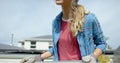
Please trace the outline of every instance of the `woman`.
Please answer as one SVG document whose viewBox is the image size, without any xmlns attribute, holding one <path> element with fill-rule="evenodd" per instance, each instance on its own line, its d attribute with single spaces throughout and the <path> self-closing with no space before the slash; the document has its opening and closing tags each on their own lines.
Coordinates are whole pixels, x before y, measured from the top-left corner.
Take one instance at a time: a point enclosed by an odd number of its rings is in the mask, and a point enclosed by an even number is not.
<svg viewBox="0 0 120 63">
<path fill-rule="evenodd" d="M 84 62 L 93 63 L 97 63 L 97 58 L 104 52 L 106 48 L 106 44 L 105 39 L 103 35 L 103 33 L 100 27 L 100 25 L 97 19 L 94 14 L 90 13 L 86 13 L 84 7 L 82 5 L 78 5 L 78 0 L 56 0 L 56 4 L 59 5 L 61 5 L 62 11 L 55 19 L 53 22 L 52 27 L 53 46 L 49 51 L 42 54 L 41 55 L 29 58 L 25 58 L 20 62 L 22 63 L 26 62 L 33 63 L 35 61 L 40 61 L 45 59 L 53 55 L 54 55 L 54 61 L 67 61 L 78 60 L 82 60 Z"/>
</svg>

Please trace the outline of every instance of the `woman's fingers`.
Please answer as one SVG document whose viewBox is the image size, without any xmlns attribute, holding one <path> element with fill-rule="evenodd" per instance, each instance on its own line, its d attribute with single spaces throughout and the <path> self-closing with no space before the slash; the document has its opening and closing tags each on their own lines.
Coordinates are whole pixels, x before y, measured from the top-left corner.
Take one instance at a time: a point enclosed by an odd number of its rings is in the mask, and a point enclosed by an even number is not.
<svg viewBox="0 0 120 63">
<path fill-rule="evenodd" d="M 24 57 L 20 62 L 21 63 L 23 63 L 27 61 Z"/>
<path fill-rule="evenodd" d="M 31 58 L 26 62 L 29 63 L 34 63 L 35 61 L 35 59 L 33 57 Z"/>
<path fill-rule="evenodd" d="M 82 57 L 83 62 L 90 62 L 91 56 L 89 54 L 88 56 Z"/>
<path fill-rule="evenodd" d="M 27 58 L 23 58 L 20 62 L 21 63 L 25 63 L 29 61 L 30 57 L 25 57 Z"/>
</svg>

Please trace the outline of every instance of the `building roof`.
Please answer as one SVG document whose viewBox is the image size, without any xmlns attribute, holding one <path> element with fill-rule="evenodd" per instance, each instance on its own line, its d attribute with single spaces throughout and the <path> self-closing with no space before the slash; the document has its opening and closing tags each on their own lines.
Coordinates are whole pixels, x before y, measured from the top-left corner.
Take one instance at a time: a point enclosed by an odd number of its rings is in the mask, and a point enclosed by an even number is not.
<svg viewBox="0 0 120 63">
<path fill-rule="evenodd" d="M 120 53 L 120 46 L 115 50 L 115 54 L 117 54 Z M 120 54 L 119 54 L 119 55 L 120 55 Z"/>
<path fill-rule="evenodd" d="M 24 49 L 16 46 L 12 46 L 5 44 L 1 44 L 0 42 L 0 51 L 3 51 L 10 50 L 8 51 L 13 50 L 11 51 L 16 50 L 22 50 Z"/>
<path fill-rule="evenodd" d="M 39 54 L 45 52 L 47 50 L 28 50 L 20 47 L 7 45 L 8 44 L 1 44 L 0 42 L 0 54 L 5 52 L 8 53 L 30 53 L 28 54 L 33 53 Z"/>
<path fill-rule="evenodd" d="M 120 45 L 116 50 L 116 51 L 120 51 Z"/>
<path fill-rule="evenodd" d="M 119 63 L 120 61 L 120 46 L 115 50 L 113 59 L 114 63 Z"/>
<path fill-rule="evenodd" d="M 19 39 L 19 43 L 21 43 L 25 41 L 37 41 L 48 42 L 52 42 L 52 35 L 42 35 L 44 36 L 40 36 L 28 38 L 20 40 Z"/>
<path fill-rule="evenodd" d="M 37 38 L 48 39 L 52 39 L 52 35 L 45 35 L 41 36 L 34 37 L 32 38 Z"/>
</svg>

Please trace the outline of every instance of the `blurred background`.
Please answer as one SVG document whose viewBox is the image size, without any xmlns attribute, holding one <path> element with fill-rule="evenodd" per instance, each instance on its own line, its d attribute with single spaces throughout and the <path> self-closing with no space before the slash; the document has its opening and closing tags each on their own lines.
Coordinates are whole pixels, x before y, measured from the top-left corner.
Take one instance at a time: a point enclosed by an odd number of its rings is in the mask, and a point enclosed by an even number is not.
<svg viewBox="0 0 120 63">
<path fill-rule="evenodd" d="M 51 30 L 52 22 L 56 15 L 61 12 L 61 7 L 56 5 L 54 0 L 0 0 L 0 51 L 0 62 L 6 62 L 10 63 L 11 59 L 18 59 L 18 60 L 14 61 L 17 63 L 16 61 L 19 61 L 19 59 L 24 57 L 26 56 L 24 55 L 32 56 L 35 54 L 42 53 L 48 50 L 52 45 Z M 90 11 L 90 12 L 95 14 L 97 17 L 100 23 L 108 44 L 106 50 L 107 48 L 107 51 L 104 58 L 101 59 L 107 58 L 110 59 L 113 59 L 113 53 L 115 50 L 119 50 L 118 48 L 120 45 L 120 36 L 119 38 L 120 32 L 120 27 L 119 23 L 120 13 L 120 7 L 119 9 L 120 4 L 120 0 L 80 0 L 79 3 L 85 6 L 86 10 L 86 11 Z M 52 56 L 50 59 L 46 60 L 47 61 L 53 61 L 51 60 Z M 11 58 L 14 54 L 15 57 Z M 17 56 L 19 57 L 16 58 L 16 55 Z M 7 57 L 7 62 L 6 60 Z M 105 61 L 107 61 L 106 59 Z M 110 61 L 109 59 L 108 61 Z"/>
</svg>

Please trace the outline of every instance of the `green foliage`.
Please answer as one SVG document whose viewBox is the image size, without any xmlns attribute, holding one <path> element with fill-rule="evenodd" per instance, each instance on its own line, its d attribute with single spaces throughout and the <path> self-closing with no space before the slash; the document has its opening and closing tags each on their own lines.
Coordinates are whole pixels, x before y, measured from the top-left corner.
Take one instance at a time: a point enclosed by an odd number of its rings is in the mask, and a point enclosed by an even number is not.
<svg viewBox="0 0 120 63">
<path fill-rule="evenodd" d="M 108 56 L 102 55 L 98 58 L 98 63 L 106 63 L 110 61 L 110 58 Z"/>
</svg>

